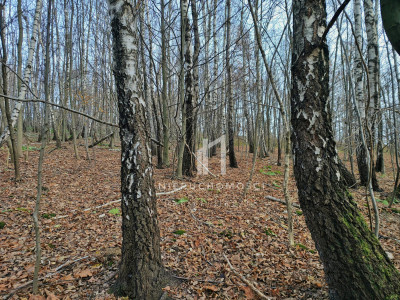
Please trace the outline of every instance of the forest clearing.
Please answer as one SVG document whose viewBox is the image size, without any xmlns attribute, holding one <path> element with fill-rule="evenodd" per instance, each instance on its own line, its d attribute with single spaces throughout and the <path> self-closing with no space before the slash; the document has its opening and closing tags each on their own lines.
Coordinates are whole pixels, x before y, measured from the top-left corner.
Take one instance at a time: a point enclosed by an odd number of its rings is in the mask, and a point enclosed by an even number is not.
<svg viewBox="0 0 400 300">
<path fill-rule="evenodd" d="M 256 186 L 249 191 L 245 201 L 240 201 L 251 167 L 251 155 L 239 150 L 238 157 L 241 169 L 227 168 L 226 176 L 199 176 L 189 180 L 177 180 L 172 178 L 172 168 L 156 169 L 154 178 L 157 192 L 186 185 L 185 189 L 169 195 L 159 196 L 157 201 L 163 263 L 178 278 L 176 284 L 165 288 L 173 299 L 257 299 L 255 293 L 232 272 L 223 255 L 227 256 L 236 271 L 273 299 L 328 299 L 327 285 L 324 278 L 323 269 L 300 208 L 296 208 L 294 218 L 295 247 L 289 247 L 286 226 L 287 212 L 284 204 L 265 199 L 270 196 L 282 199 L 283 167 L 277 166 L 276 152 L 269 157 L 258 160 L 253 182 Z M 108 293 L 120 260 L 121 232 L 120 202 L 114 202 L 120 198 L 120 152 L 104 146 L 91 149 L 92 160 L 74 158 L 72 144 L 65 144 L 61 149 L 57 149 L 48 154 L 44 167 L 44 184 L 41 211 L 43 255 L 42 260 L 40 295 L 33 299 L 117 299 Z M 38 152 L 39 144 L 32 144 L 28 162 L 21 162 L 21 170 L 25 175 L 23 181 L 17 185 L 12 182 L 12 169 L 2 166 L 0 174 L 1 206 L 0 221 L 6 223 L 0 231 L 0 292 L 3 297 L 16 290 L 12 299 L 30 299 L 31 285 L 18 289 L 22 285 L 32 280 L 34 260 L 34 236 L 31 216 L 35 201 Z M 392 211 L 384 203 L 380 202 L 382 244 L 385 250 L 391 253 L 396 267 L 400 270 L 400 203 L 395 204 Z M 388 167 L 388 173 L 379 178 L 384 191 L 376 196 L 383 200 L 394 184 L 392 174 Z M 365 205 L 365 187 L 349 190 L 368 221 Z M 297 192 L 292 175 L 290 181 L 290 195 L 297 204 Z M 210 160 L 210 169 L 218 171 L 219 161 L 217 157 Z M 6 150 L 2 148 L 0 160 L 4 161 Z M 390 156 L 385 152 L 386 164 L 390 166 Z M 52 151 L 56 145 L 50 144 L 46 151 Z M 262 170 L 270 170 L 269 176 Z"/>
</svg>

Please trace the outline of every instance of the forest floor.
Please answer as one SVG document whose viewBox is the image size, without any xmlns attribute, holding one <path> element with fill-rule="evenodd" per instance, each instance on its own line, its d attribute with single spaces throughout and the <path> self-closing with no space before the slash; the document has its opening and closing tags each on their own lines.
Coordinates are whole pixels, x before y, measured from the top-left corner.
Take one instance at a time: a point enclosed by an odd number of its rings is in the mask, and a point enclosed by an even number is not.
<svg viewBox="0 0 400 300">
<path fill-rule="evenodd" d="M 265 294 L 276 299 L 327 299 L 327 286 L 323 276 L 323 269 L 300 208 L 294 216 L 295 247 L 289 247 L 286 228 L 287 213 L 284 205 L 265 198 L 271 196 L 282 199 L 283 167 L 277 165 L 276 153 L 264 159 L 258 159 L 252 185 L 245 200 L 241 201 L 244 186 L 250 173 L 252 156 L 238 151 L 239 169 L 228 168 L 225 176 L 199 176 L 189 180 L 177 180 L 172 178 L 172 168 L 155 170 L 155 185 L 157 192 L 171 191 L 186 184 L 186 188 L 174 193 L 158 197 L 158 208 L 162 255 L 165 266 L 182 281 L 178 286 L 167 286 L 165 289 L 173 299 L 257 299 L 255 293 L 235 275 L 225 259 L 225 254 L 235 269 Z M 34 235 L 32 213 L 36 196 L 38 151 L 40 144 L 31 144 L 28 160 L 21 163 L 22 181 L 16 184 L 13 180 L 13 169 L 5 164 L 6 149 L 0 149 L 0 221 L 2 225 L 0 231 L 0 297 L 11 296 L 11 299 L 116 299 L 108 293 L 115 278 L 120 257 L 121 235 L 121 218 L 118 200 L 120 196 L 120 152 L 102 146 L 90 150 L 91 160 L 86 160 L 84 148 L 79 147 L 81 158 L 75 160 L 71 144 L 64 144 L 62 148 L 53 151 L 54 144 L 48 145 L 44 168 L 44 183 L 42 203 L 40 213 L 42 256 L 41 279 L 39 288 L 41 296 L 31 296 L 34 264 Z M 380 239 L 384 249 L 393 254 L 396 266 L 400 270 L 400 214 L 388 210 L 385 201 L 394 186 L 389 154 L 386 163 L 387 175 L 378 175 L 384 193 L 377 193 L 381 216 L 381 234 L 387 238 Z M 350 190 L 361 209 L 366 216 L 365 189 Z M 290 193 L 293 201 L 297 203 L 297 193 L 293 176 L 290 176 Z M 219 173 L 219 158 L 212 158 L 209 163 L 215 175 Z M 394 207 L 400 209 L 398 202 Z"/>
</svg>

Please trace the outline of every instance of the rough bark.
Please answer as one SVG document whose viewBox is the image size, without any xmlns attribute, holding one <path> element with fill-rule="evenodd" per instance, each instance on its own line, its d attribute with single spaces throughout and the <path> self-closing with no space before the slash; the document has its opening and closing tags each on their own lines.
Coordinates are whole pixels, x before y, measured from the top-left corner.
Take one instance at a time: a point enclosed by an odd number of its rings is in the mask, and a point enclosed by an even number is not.
<svg viewBox="0 0 400 300">
<path fill-rule="evenodd" d="M 399 23 L 400 15 L 400 5 L 399 1 L 389 0 L 382 0 L 380 1 L 382 20 L 383 26 L 390 41 L 394 49 L 400 54 L 400 21 Z"/>
<path fill-rule="evenodd" d="M 343 179 L 346 186 L 350 188 L 355 188 L 357 184 L 357 182 L 354 176 L 346 167 L 340 159 L 339 160 L 338 166 L 340 173 L 340 174 Z"/>
<path fill-rule="evenodd" d="M 320 41 L 326 26 L 326 9 L 324 0 L 299 0 L 294 2 L 293 29 L 292 83 L 291 116 L 293 130 L 292 135 L 294 159 L 294 172 L 298 189 L 299 200 L 307 223 L 323 263 L 331 299 L 395 299 L 400 292 L 400 274 L 388 258 L 377 239 L 368 228 L 346 188 L 339 172 L 338 159 L 332 129 L 332 121 L 328 102 L 329 86 L 329 52 L 325 40 Z"/>
<path fill-rule="evenodd" d="M 137 73 L 138 51 L 138 36 L 137 23 L 139 15 L 138 7 L 122 0 L 109 0 L 109 8 L 113 40 L 114 74 L 117 90 L 121 146 L 121 188 L 122 198 L 121 202 L 122 214 L 122 256 L 115 293 L 127 296 L 131 299 L 159 299 L 162 293 L 163 282 L 165 274 L 161 259 L 159 230 L 157 221 L 156 198 L 153 179 L 153 171 L 151 163 L 150 140 L 147 131 L 146 105 L 139 90 L 139 77 Z"/>
</svg>

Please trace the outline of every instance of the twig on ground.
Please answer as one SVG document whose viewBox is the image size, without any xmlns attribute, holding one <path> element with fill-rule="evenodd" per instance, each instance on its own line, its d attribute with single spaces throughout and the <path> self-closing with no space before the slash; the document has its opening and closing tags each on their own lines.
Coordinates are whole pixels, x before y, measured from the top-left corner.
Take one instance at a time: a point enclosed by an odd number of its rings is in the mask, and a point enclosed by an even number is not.
<svg viewBox="0 0 400 300">
<path fill-rule="evenodd" d="M 177 189 L 171 191 L 165 192 L 160 192 L 156 193 L 156 196 L 167 195 L 172 194 L 181 190 L 187 187 L 185 186 L 187 185 L 184 185 L 182 186 Z"/>
<path fill-rule="evenodd" d="M 389 239 L 393 240 L 399 244 L 400 244 L 400 240 L 393 237 L 381 235 L 379 235 L 379 238 L 388 239 Z"/>
<path fill-rule="evenodd" d="M 117 203 L 121 201 L 121 199 L 117 199 L 119 200 L 115 200 L 99 206 L 92 208 L 87 208 L 83 210 L 84 212 L 95 209 L 101 208 L 112 204 Z M 61 215 L 63 216 L 58 216 L 53 219 L 59 219 L 68 217 L 70 215 Z M 71 210 L 71 212 L 75 212 L 79 210 L 77 209 L 73 209 L 75 210 Z"/>
<path fill-rule="evenodd" d="M 117 203 L 121 201 L 121 199 L 118 199 L 104 204 L 102 205 L 97 206 L 93 208 L 92 207 L 84 209 L 83 211 L 86 212 L 92 210 L 98 209 L 103 207 L 108 206 L 112 204 Z M 156 193 L 156 196 L 165 195 L 171 194 L 179 191 L 187 187 L 184 185 L 180 187 L 179 188 L 172 191 L 166 192 L 162 192 Z M 58 216 L 53 219 L 59 219 L 68 217 L 70 215 L 61 215 L 63 216 Z M 72 213 L 78 211 L 78 209 L 76 209 L 69 211 Z"/>
<path fill-rule="evenodd" d="M 56 268 L 54 272 L 51 272 L 40 278 L 38 280 L 39 283 L 45 279 L 50 277 L 60 272 L 61 269 L 74 263 L 80 261 L 84 259 L 89 258 L 89 256 L 87 256 L 71 261 L 69 261 Z M 8 294 L 4 296 L 3 295 L 3 299 L 8 299 L 12 297 L 16 292 L 32 284 L 33 282 L 33 280 L 31 280 L 17 287 Z"/>
<path fill-rule="evenodd" d="M 74 263 L 85 259 L 88 258 L 89 258 L 89 256 L 85 256 L 80 258 L 79 258 L 72 261 L 68 261 L 55 269 L 55 273 L 59 272 L 61 269 Z"/>
<path fill-rule="evenodd" d="M 266 300 L 276 299 L 272 297 L 268 297 L 265 295 L 259 290 L 248 280 L 242 275 L 238 272 L 236 270 L 232 265 L 229 260 L 223 252 L 223 255 L 233 273 L 238 277 L 246 284 L 262 299 L 268 299 Z"/>
<path fill-rule="evenodd" d="M 205 280 L 203 279 L 195 279 L 183 277 L 173 275 L 171 276 L 179 280 L 188 281 L 193 281 L 202 282 L 218 284 L 222 283 L 222 281 Z"/>
<path fill-rule="evenodd" d="M 190 213 L 193 219 L 201 224 L 207 225 L 207 226 L 211 227 L 214 226 L 210 223 L 208 223 L 199 219 L 193 214 L 192 210 L 189 210 Z"/>
<path fill-rule="evenodd" d="M 286 202 L 280 199 L 270 196 L 265 196 L 267 197 L 265 198 L 273 201 L 278 202 L 282 204 L 285 204 L 286 206 Z M 299 204 L 293 203 L 292 202 L 292 206 L 299 208 L 301 208 Z"/>
</svg>

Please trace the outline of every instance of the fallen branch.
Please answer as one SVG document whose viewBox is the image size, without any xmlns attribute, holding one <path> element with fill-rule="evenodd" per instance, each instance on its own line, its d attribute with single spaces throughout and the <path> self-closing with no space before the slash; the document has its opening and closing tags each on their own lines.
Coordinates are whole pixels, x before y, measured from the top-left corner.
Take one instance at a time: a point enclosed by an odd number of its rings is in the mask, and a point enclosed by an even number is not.
<svg viewBox="0 0 400 300">
<path fill-rule="evenodd" d="M 68 261 L 55 269 L 55 273 L 59 272 L 61 269 L 72 264 L 85 259 L 88 258 L 89 258 L 89 256 L 85 256 L 80 258 L 79 258 L 72 261 Z"/>
<path fill-rule="evenodd" d="M 242 275 L 238 272 L 237 272 L 230 262 L 229 260 L 223 252 L 223 255 L 233 273 L 238 277 L 246 284 L 262 299 L 266 299 L 269 300 L 274 299 L 276 298 L 268 297 L 265 295 L 259 290 L 248 280 Z"/>
<path fill-rule="evenodd" d="M 114 132 L 113 132 L 109 134 L 98 141 L 93 143 L 92 144 L 88 146 L 88 148 L 92 148 L 97 145 L 99 144 L 108 138 L 109 138 L 114 135 Z"/>
<path fill-rule="evenodd" d="M 270 196 L 265 196 L 267 197 L 265 198 L 273 201 L 278 202 L 282 204 L 286 205 L 286 202 L 280 199 Z M 299 208 L 301 208 L 299 204 L 293 203 L 292 202 L 292 206 Z"/>
<path fill-rule="evenodd" d="M 172 194 L 181 190 L 187 187 L 185 186 L 187 185 L 184 185 L 182 186 L 177 189 L 167 192 L 162 192 L 156 193 L 156 196 L 158 196 Z"/>
<path fill-rule="evenodd" d="M 202 282 L 218 284 L 223 283 L 220 281 L 207 280 L 201 279 L 194 279 L 183 277 L 176 276 L 174 275 L 170 275 L 176 279 L 184 281 L 193 281 Z"/>
<path fill-rule="evenodd" d="M 119 200 L 115 200 L 105 204 L 97 206 L 98 207 L 91 208 L 87 208 L 83 210 L 85 212 L 91 210 L 100 208 L 111 205 L 112 204 L 117 203 L 121 201 L 121 199 L 117 199 Z M 63 216 L 58 216 L 53 219 L 59 219 L 68 217 L 70 215 L 61 215 Z M 71 211 L 72 213 L 78 211 L 78 209 L 75 209 Z"/>
</svg>

